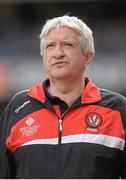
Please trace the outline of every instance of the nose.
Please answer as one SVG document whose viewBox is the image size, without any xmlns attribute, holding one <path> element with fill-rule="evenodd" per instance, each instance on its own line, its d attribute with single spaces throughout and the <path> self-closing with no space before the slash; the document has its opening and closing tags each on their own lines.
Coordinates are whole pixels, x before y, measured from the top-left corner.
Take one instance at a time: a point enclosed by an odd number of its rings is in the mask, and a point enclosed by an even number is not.
<svg viewBox="0 0 126 180">
<path fill-rule="evenodd" d="M 59 45 L 58 45 L 55 47 L 54 56 L 56 59 L 60 59 L 64 57 L 65 55 L 63 50 L 61 46 Z"/>
</svg>

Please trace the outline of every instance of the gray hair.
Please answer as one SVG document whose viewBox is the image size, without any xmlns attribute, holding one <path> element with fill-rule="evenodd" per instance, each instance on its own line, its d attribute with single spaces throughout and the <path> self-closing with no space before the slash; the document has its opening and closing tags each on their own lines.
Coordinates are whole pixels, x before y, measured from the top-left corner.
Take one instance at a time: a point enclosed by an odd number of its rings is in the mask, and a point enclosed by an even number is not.
<svg viewBox="0 0 126 180">
<path fill-rule="evenodd" d="M 94 47 L 94 42 L 92 30 L 81 20 L 78 18 L 73 16 L 63 15 L 65 16 L 58 17 L 48 20 L 47 21 L 43 27 L 42 31 L 40 35 L 40 54 L 43 55 L 44 43 L 45 45 L 45 39 L 50 30 L 54 29 L 57 26 L 64 26 L 70 28 L 75 31 L 79 34 L 82 40 L 82 47 L 85 53 L 90 52 L 94 55 L 95 52 Z"/>
</svg>

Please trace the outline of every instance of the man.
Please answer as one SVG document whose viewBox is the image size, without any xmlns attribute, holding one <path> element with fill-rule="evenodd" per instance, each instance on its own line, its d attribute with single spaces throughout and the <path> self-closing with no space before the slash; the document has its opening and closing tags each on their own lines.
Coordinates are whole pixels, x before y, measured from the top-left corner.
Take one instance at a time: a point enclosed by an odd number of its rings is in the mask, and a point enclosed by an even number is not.
<svg viewBox="0 0 126 180">
<path fill-rule="evenodd" d="M 0 177 L 3 178 L 87 178 L 126 178 L 126 160 L 125 139 L 126 117 L 126 101 L 124 97 L 116 93 L 100 89 L 93 84 L 90 78 L 86 77 L 85 72 L 92 61 L 94 54 L 94 44 L 91 30 L 86 24 L 76 17 L 63 16 L 47 21 L 42 30 L 40 37 L 41 44 L 40 47 L 43 60 L 43 65 L 47 73 L 48 78 L 40 85 L 32 87 L 31 89 L 17 94 L 10 102 L 1 118 L 0 125 Z"/>
</svg>

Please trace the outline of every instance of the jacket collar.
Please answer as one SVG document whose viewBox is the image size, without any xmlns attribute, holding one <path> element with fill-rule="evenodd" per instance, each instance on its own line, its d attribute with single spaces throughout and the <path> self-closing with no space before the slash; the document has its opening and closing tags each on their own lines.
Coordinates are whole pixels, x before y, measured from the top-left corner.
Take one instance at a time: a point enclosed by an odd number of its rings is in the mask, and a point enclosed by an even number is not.
<svg viewBox="0 0 126 180">
<path fill-rule="evenodd" d="M 101 96 L 100 91 L 98 87 L 94 85 L 91 79 L 86 77 L 87 83 L 81 97 L 83 98 L 81 99 L 83 104 L 88 103 L 93 103 L 97 102 L 101 100 Z"/>
<path fill-rule="evenodd" d="M 29 95 L 27 96 L 31 96 L 31 97 L 36 99 L 43 103 L 45 102 L 45 95 L 43 85 L 39 84 L 41 85 L 34 86 L 29 90 L 27 94 Z"/>
<path fill-rule="evenodd" d="M 101 96 L 99 88 L 94 85 L 90 78 L 86 78 L 87 82 L 86 86 L 82 94 L 81 99 L 82 103 L 81 101 L 82 104 L 93 103 L 97 102 L 101 100 Z M 35 86 L 34 86 L 29 90 L 28 95 L 38 100 L 43 103 L 45 103 L 46 99 L 45 101 L 46 97 L 45 99 L 45 94 L 43 85 L 45 81 L 41 83 L 43 84 L 41 85 L 42 84 Z"/>
</svg>

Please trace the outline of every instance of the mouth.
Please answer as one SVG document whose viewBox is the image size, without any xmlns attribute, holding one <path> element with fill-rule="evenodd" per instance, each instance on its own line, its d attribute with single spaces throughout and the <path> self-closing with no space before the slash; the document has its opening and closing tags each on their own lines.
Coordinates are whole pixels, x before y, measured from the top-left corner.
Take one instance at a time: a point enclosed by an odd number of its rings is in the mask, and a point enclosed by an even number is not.
<svg viewBox="0 0 126 180">
<path fill-rule="evenodd" d="M 65 61 L 59 61 L 54 63 L 53 62 L 52 66 L 64 66 L 65 64 L 69 64 Z"/>
</svg>

